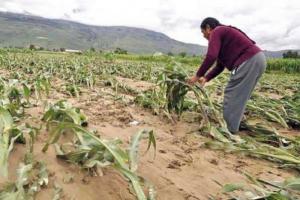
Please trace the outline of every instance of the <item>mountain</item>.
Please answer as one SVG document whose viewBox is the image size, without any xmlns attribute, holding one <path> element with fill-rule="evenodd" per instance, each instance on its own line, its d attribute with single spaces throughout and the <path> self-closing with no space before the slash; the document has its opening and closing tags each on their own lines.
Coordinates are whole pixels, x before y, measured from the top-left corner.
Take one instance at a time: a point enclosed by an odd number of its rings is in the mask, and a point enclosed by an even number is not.
<svg viewBox="0 0 300 200">
<path fill-rule="evenodd" d="M 118 47 L 126 50 L 132 53 L 145 54 L 151 54 L 155 52 L 161 52 L 166 53 L 171 52 L 177 54 L 181 52 L 185 52 L 191 55 L 204 55 L 207 47 L 198 45 L 185 43 L 175 40 L 162 33 L 157 32 L 144 29 L 121 26 L 93 26 L 65 20 L 53 19 L 49 19 L 30 15 L 10 13 L 8 12 L 0 12 L 0 47 L 27 47 L 32 44 L 49 49 L 60 48 L 85 50 L 94 47 L 95 49 L 108 50 L 113 50 Z"/>
<path fill-rule="evenodd" d="M 132 53 L 141 54 L 151 54 L 155 52 L 172 53 L 177 54 L 181 52 L 185 52 L 190 55 L 204 55 L 208 47 L 181 42 L 173 39 L 164 34 L 146 29 L 121 26 L 96 26 L 88 25 L 71 21 L 56 19 L 49 19 L 32 15 L 29 13 L 23 14 L 19 14 L 7 12 L 0 12 L 0 47 L 27 47 L 31 44 L 49 49 L 56 49 L 60 48 L 85 50 L 92 47 L 98 50 L 114 50 L 119 47 Z M 264 54 L 269 58 L 281 58 L 283 53 L 287 52 L 289 50 L 273 51 L 264 50 Z"/>
</svg>

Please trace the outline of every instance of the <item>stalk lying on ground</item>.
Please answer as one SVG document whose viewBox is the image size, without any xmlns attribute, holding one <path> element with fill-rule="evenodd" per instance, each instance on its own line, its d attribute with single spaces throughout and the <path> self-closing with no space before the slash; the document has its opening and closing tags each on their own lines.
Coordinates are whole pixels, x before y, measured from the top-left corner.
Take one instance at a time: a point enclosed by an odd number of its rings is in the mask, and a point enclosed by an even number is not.
<svg viewBox="0 0 300 200">
<path fill-rule="evenodd" d="M 73 163 L 81 164 L 85 168 L 112 166 L 123 174 L 127 178 L 129 179 L 139 200 L 145 200 L 147 199 L 140 184 L 140 178 L 135 173 L 137 169 L 138 143 L 143 137 L 148 136 L 149 140 L 148 149 L 149 149 L 152 143 L 155 149 L 156 148 L 156 144 L 154 135 L 152 131 L 142 131 L 132 138 L 131 145 L 128 152 L 123 151 L 119 146 L 120 140 L 114 140 L 110 141 L 99 138 L 92 133 L 80 126 L 71 122 L 53 122 L 50 127 L 51 127 L 50 137 L 43 149 L 44 153 L 50 144 L 56 143 L 63 132 L 70 131 L 75 134 L 78 140 L 73 146 L 72 144 L 72 150 L 66 151 L 63 146 L 57 146 L 57 152 L 59 158 L 65 159 Z M 153 192 L 150 187 L 149 192 Z"/>
</svg>

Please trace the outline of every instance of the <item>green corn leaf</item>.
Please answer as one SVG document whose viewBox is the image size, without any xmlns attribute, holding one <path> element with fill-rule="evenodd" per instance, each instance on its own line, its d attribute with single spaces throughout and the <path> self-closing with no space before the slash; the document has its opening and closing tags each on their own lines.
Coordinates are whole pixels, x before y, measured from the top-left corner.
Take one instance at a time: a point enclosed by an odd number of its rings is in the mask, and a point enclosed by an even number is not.
<svg viewBox="0 0 300 200">
<path fill-rule="evenodd" d="M 237 190 L 243 189 L 245 187 L 241 184 L 227 184 L 223 186 L 223 192 L 225 193 L 229 193 L 234 191 Z"/>
<path fill-rule="evenodd" d="M 131 142 L 129 150 L 129 159 L 130 171 L 134 172 L 137 170 L 138 166 L 138 157 L 139 143 L 142 138 L 146 136 L 148 136 L 148 144 L 147 151 L 148 151 L 152 143 L 154 147 L 156 150 L 156 143 L 153 131 L 149 131 L 143 130 L 136 134 L 131 138 Z"/>
</svg>

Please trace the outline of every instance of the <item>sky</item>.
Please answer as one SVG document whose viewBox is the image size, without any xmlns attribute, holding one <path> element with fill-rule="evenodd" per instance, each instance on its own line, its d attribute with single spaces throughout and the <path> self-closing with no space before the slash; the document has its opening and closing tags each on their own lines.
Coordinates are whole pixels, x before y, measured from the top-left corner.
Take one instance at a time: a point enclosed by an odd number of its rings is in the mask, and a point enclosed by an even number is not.
<svg viewBox="0 0 300 200">
<path fill-rule="evenodd" d="M 0 11 L 4 11 L 29 14 L 50 18 L 59 19 L 64 19 L 92 25 L 107 26 L 126 26 L 143 28 L 163 33 L 174 39 L 185 42 L 203 45 L 207 45 L 207 41 L 203 38 L 199 27 L 202 20 L 206 17 L 215 17 L 223 24 L 236 26 L 242 30 L 254 40 L 263 49 L 269 50 L 300 49 L 300 0 L 205 0 L 114 0 L 15 0 L 0 0 Z"/>
</svg>

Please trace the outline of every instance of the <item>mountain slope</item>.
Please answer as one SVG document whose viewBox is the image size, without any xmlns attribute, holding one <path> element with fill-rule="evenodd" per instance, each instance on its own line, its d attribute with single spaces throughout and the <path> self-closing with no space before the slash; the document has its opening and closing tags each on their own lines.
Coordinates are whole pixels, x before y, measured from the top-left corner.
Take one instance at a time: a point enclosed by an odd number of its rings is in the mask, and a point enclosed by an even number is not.
<svg viewBox="0 0 300 200">
<path fill-rule="evenodd" d="M 34 16 L 12 13 L 0 12 L 0 47 L 6 47 L 10 46 L 17 47 L 24 47 L 33 44 L 49 49 L 58 48 L 83 49 L 87 49 L 93 47 L 97 49 L 108 50 L 113 50 L 118 47 L 128 50 L 129 52 L 142 54 L 149 53 L 153 53 L 159 51 L 165 53 L 171 52 L 176 53 L 185 52 L 189 54 L 204 54 L 206 50 L 206 47 L 198 45 L 180 42 L 170 38 L 164 34 L 144 29 L 119 26 L 93 26 L 64 20 L 48 19 Z"/>
</svg>

